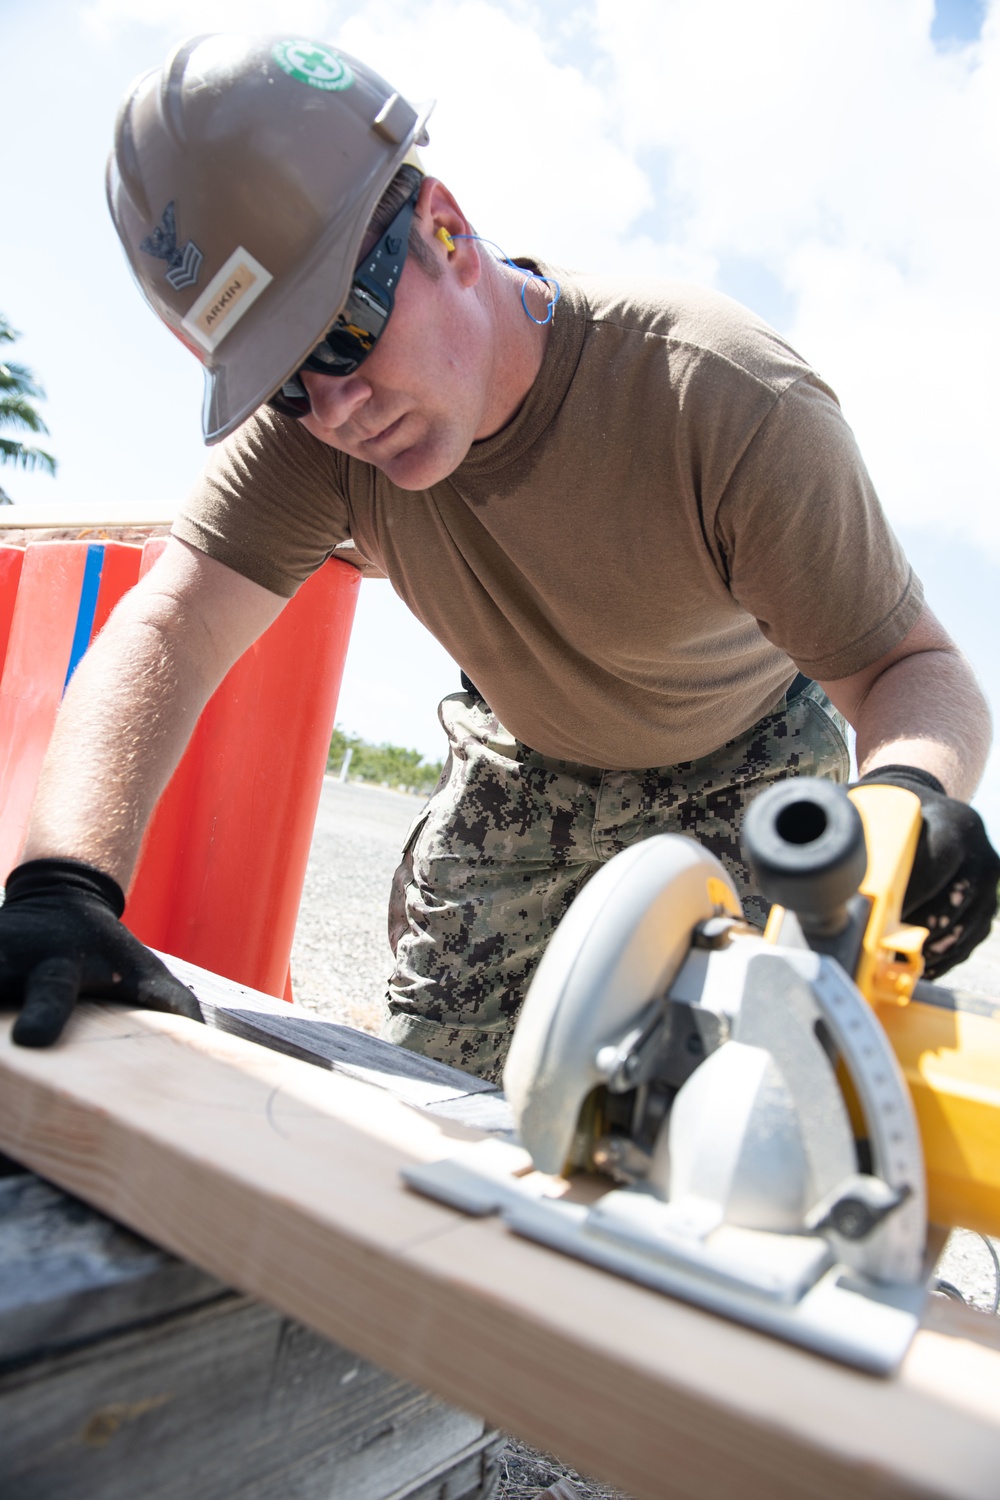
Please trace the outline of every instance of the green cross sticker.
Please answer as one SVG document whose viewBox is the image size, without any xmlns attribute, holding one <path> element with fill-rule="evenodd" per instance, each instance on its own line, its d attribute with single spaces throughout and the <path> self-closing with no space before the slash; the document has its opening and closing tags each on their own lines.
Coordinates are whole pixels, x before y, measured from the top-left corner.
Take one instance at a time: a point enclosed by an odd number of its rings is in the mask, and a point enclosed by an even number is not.
<svg viewBox="0 0 1000 1500">
<path fill-rule="evenodd" d="M 339 54 L 324 45 L 299 39 L 290 39 L 275 44 L 272 50 L 275 61 L 291 77 L 308 85 L 326 91 L 347 89 L 354 81 L 354 76 L 349 66 Z"/>
</svg>

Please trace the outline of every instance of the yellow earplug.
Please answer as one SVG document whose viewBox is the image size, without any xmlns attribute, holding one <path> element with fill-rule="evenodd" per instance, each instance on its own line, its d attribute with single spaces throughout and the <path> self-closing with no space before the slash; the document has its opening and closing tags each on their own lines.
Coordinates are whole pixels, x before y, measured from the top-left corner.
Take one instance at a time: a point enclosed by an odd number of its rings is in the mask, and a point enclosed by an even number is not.
<svg viewBox="0 0 1000 1500">
<path fill-rule="evenodd" d="M 443 225 L 436 230 L 436 236 L 444 245 L 449 254 L 455 250 L 454 240 L 448 230 Z"/>
</svg>

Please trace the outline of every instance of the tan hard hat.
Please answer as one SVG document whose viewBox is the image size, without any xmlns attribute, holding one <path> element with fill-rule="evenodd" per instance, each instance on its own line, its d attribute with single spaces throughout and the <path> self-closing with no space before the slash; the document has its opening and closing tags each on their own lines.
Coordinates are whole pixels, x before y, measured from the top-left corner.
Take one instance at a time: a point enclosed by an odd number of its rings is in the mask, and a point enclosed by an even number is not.
<svg viewBox="0 0 1000 1500">
<path fill-rule="evenodd" d="M 108 205 L 136 279 L 152 309 L 204 364 L 206 383 L 202 430 L 208 444 L 223 439 L 288 379 L 326 332 L 346 299 L 370 216 L 399 167 L 426 138 L 425 123 L 433 104 L 416 109 L 364 64 L 333 47 L 298 37 L 219 35 L 197 37 L 176 48 L 161 69 L 146 74 L 131 87 L 119 112 L 107 176 Z"/>
</svg>

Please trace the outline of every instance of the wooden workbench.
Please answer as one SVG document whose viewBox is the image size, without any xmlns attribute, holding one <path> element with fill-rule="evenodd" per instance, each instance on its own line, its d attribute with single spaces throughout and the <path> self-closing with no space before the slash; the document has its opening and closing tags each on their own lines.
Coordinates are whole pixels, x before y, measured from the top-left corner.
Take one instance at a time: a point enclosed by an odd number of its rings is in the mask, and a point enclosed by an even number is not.
<svg viewBox="0 0 1000 1500">
<path fill-rule="evenodd" d="M 1000 1491 L 1000 1335 L 991 1319 L 935 1300 L 898 1376 L 890 1382 L 859 1374 L 513 1237 L 496 1219 L 473 1220 L 405 1191 L 398 1177 L 404 1163 L 447 1155 L 463 1141 L 505 1127 L 503 1099 L 472 1080 L 414 1078 L 414 1058 L 369 1042 L 365 1058 L 348 1055 L 346 1029 L 229 994 L 223 1024 L 246 1032 L 239 1036 L 148 1013 L 84 1006 L 61 1047 L 33 1054 L 0 1042 L 0 1148 L 179 1256 L 404 1378 L 613 1482 L 643 1500 L 816 1500 L 900 1496 L 995 1500 Z M 275 1055 L 246 1038 L 264 1029 L 299 1056 Z M 196 989 L 210 999 L 210 978 L 195 975 Z"/>
</svg>

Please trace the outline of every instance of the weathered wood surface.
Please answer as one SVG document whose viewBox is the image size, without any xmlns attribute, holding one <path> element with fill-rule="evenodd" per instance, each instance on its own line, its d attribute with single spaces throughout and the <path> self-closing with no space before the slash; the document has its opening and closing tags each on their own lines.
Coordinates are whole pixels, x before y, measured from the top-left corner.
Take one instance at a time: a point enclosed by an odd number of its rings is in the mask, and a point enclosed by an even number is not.
<svg viewBox="0 0 1000 1500">
<path fill-rule="evenodd" d="M 0 1370 L 26 1360 L 53 1356 L 68 1348 L 211 1302 L 229 1294 L 229 1289 L 215 1278 L 133 1234 L 28 1172 L 0 1179 Z"/>
<path fill-rule="evenodd" d="M 59 1049 L 38 1055 L 0 1044 L 0 1147 L 163 1245 L 374 1361 L 650 1500 L 674 1497 L 811 1500 L 821 1497 L 951 1496 L 995 1500 L 1000 1472 L 1000 1337 L 991 1321 L 950 1304 L 933 1305 L 898 1378 L 878 1382 L 510 1236 L 495 1220 L 471 1220 L 402 1190 L 397 1173 L 405 1162 L 444 1155 L 475 1132 L 404 1103 L 369 1083 L 264 1051 L 242 1038 L 152 1014 L 85 1006 Z M 243 994 L 237 1007 L 256 1018 L 268 1011 Z"/>
<path fill-rule="evenodd" d="M 0 1370 L 0 1490 L 11 1500 L 206 1500 L 403 1500 L 438 1500 L 443 1492 L 460 1500 L 482 1500 L 491 1493 L 499 1438 L 481 1420 L 445 1405 L 259 1303 L 222 1290 L 199 1308 L 145 1322 L 124 1333 Z"/>
<path fill-rule="evenodd" d="M 140 542 L 151 536 L 167 535 L 170 531 L 176 506 L 160 503 L 152 509 L 144 503 L 110 501 L 97 508 L 73 508 L 63 503 L 25 504 L 0 507 L 0 545 L 19 546 L 46 540 L 105 540 Z"/>
</svg>

